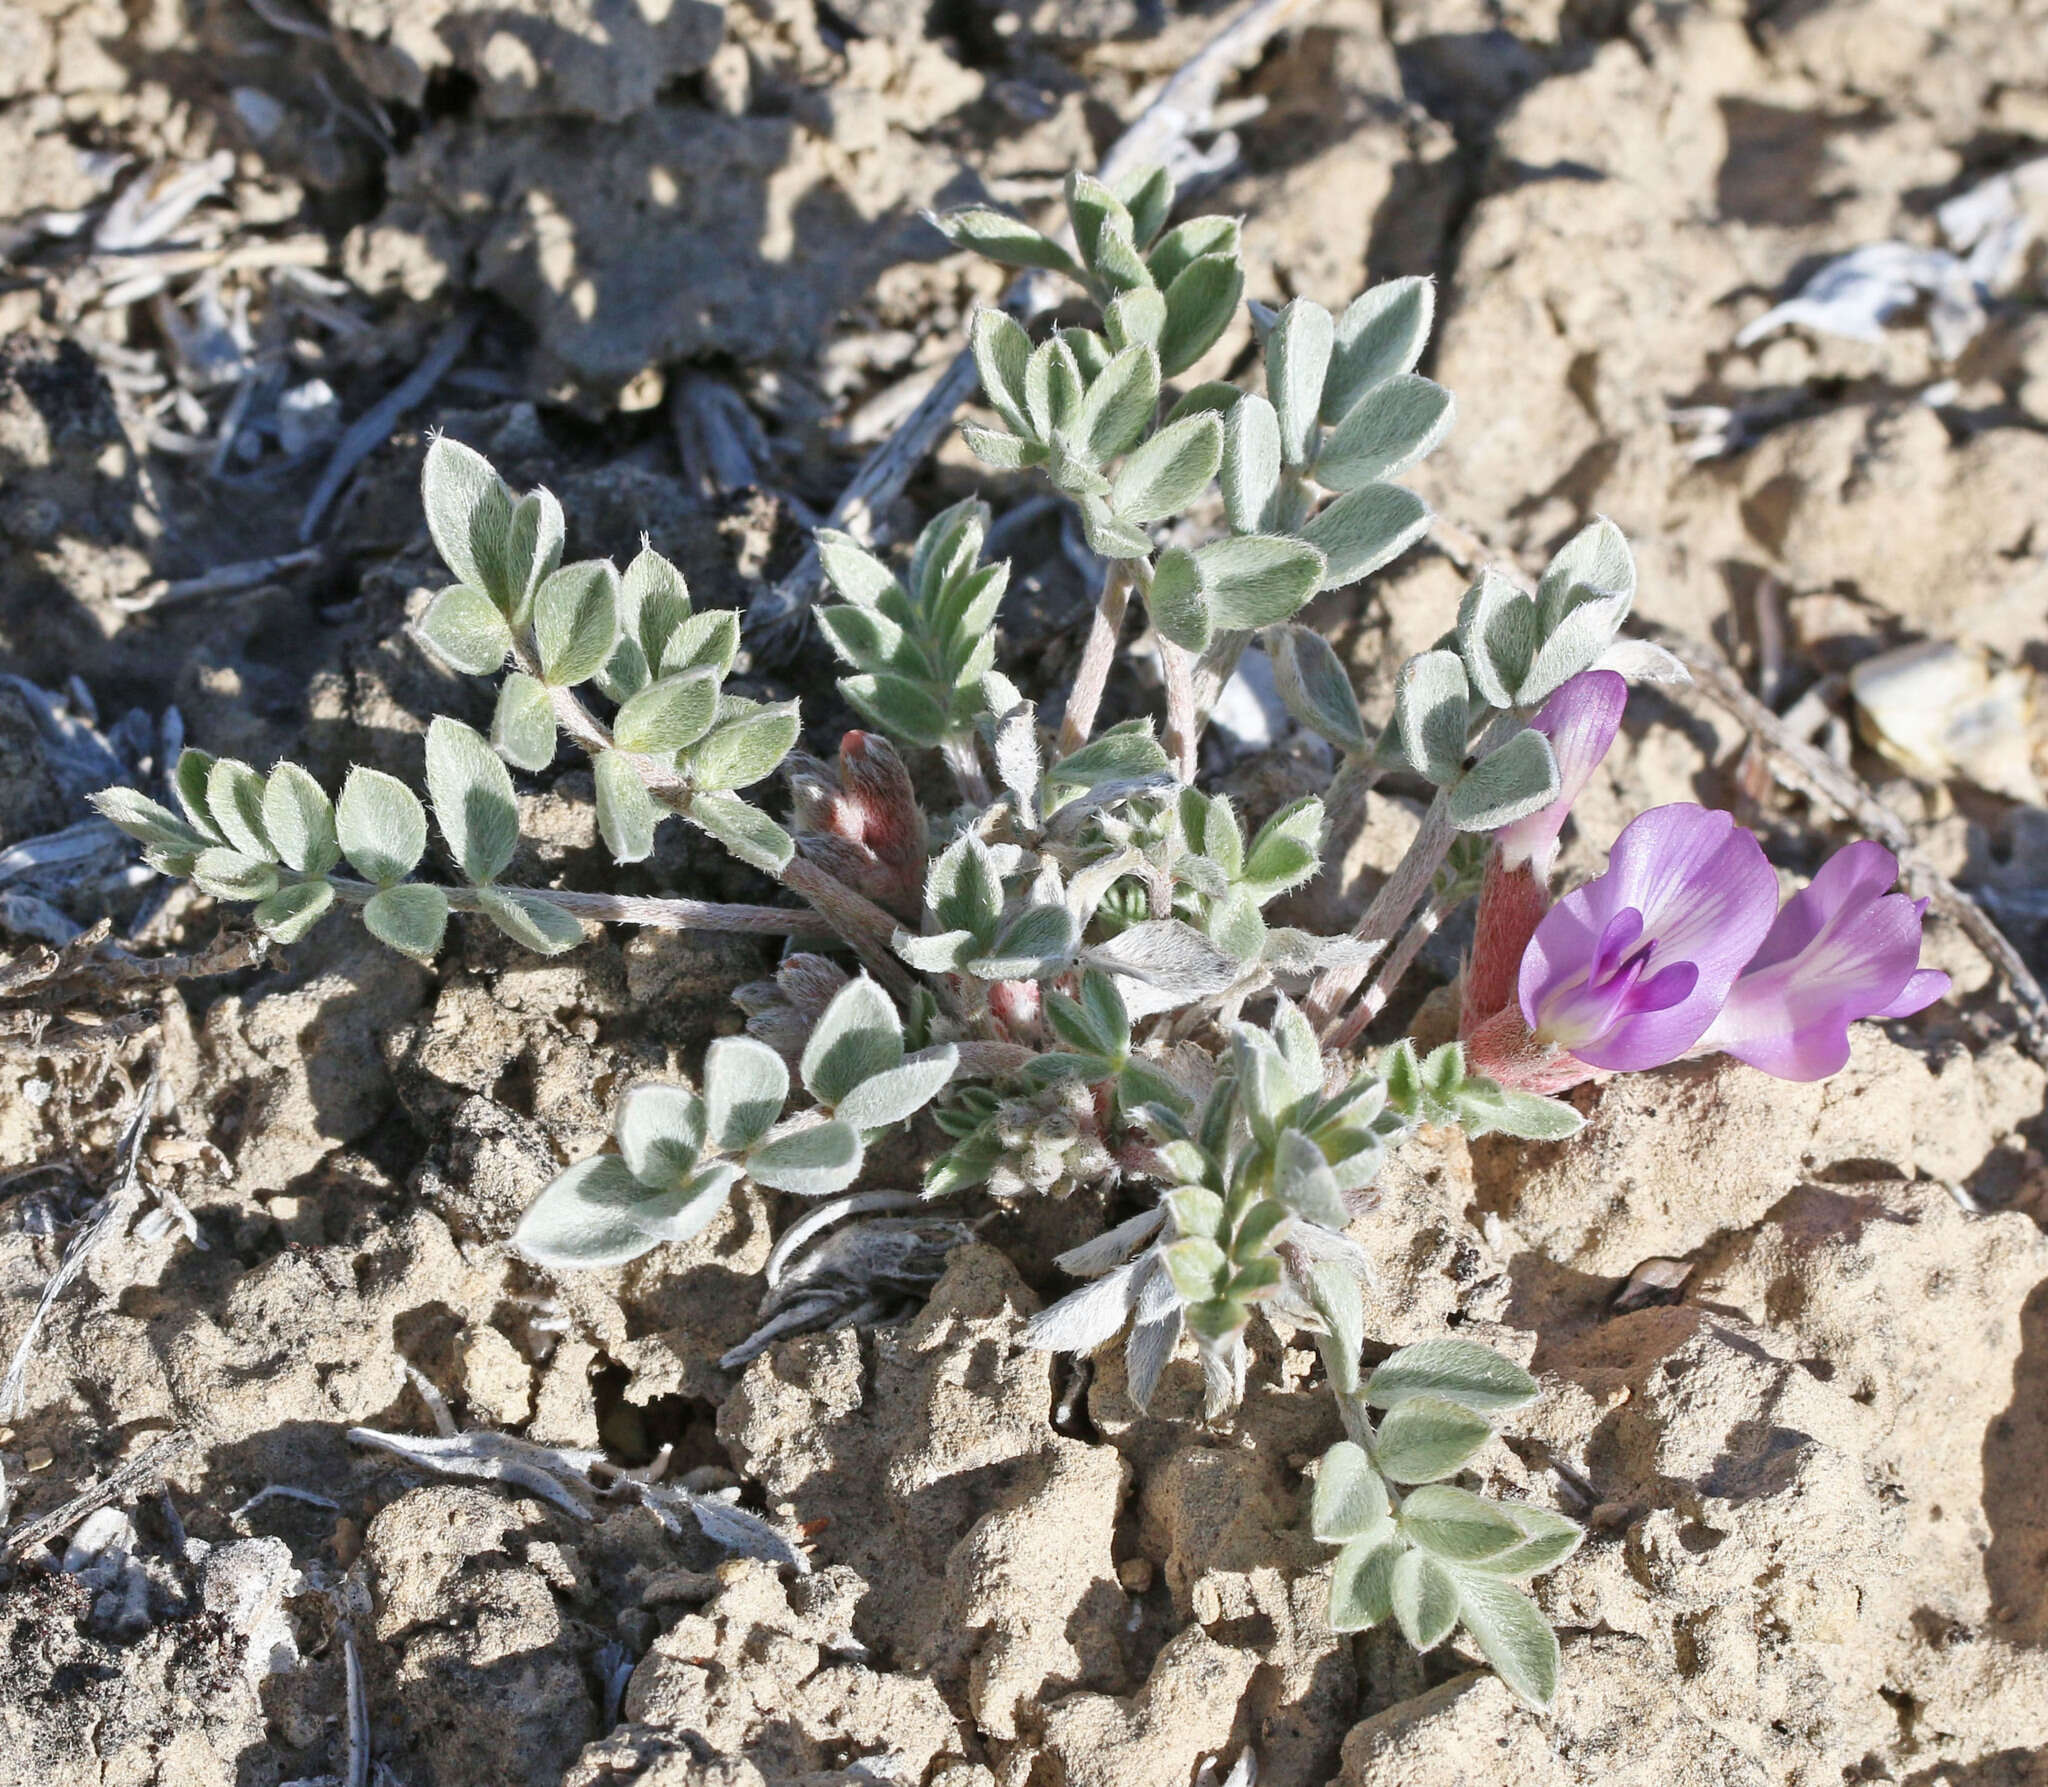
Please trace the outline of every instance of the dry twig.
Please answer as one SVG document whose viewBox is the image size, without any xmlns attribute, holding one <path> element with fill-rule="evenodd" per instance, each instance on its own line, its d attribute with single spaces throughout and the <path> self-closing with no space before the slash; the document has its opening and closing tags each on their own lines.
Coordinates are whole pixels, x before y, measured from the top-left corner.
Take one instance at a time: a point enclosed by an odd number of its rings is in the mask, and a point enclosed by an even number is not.
<svg viewBox="0 0 2048 1787">
<path fill-rule="evenodd" d="M 51 1512 L 19 1526 L 0 1542 L 0 1548 L 14 1558 L 28 1557 L 99 1509 L 141 1494 L 162 1475 L 163 1467 L 188 1446 L 192 1436 L 182 1431 L 170 1433 L 112 1471 L 105 1479 L 84 1491 Z"/>
<path fill-rule="evenodd" d="M 466 311 L 447 323 L 413 371 L 350 427 L 336 446 L 302 516 L 298 537 L 309 544 L 326 512 L 358 464 L 385 442 L 400 419 L 429 394 L 467 347 L 479 320 L 476 312 Z"/>
</svg>

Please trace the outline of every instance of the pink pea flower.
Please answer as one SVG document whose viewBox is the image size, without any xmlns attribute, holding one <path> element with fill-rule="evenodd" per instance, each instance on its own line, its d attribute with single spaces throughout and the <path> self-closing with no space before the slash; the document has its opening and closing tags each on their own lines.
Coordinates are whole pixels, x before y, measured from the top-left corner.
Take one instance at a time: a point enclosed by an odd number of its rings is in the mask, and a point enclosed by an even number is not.
<svg viewBox="0 0 2048 1787">
<path fill-rule="evenodd" d="M 1571 678 L 1556 691 L 1529 724 L 1549 739 L 1559 772 L 1559 794 L 1550 805 L 1493 833 L 1505 867 L 1529 866 L 1538 880 L 1546 879 L 1555 863 L 1561 830 L 1571 806 L 1606 755 L 1618 731 L 1628 692 L 1627 681 L 1617 672 L 1595 669 Z"/>
<path fill-rule="evenodd" d="M 1778 909 L 1775 877 L 1755 838 L 1724 813 L 1683 802 L 1639 814 L 1616 840 L 1607 872 L 1558 901 L 1540 920 L 1521 959 L 1516 999 L 1474 1028 L 1467 1049 L 1476 1069 L 1526 1090 L 1555 1093 L 1603 1071 L 1641 1070 L 1717 1049 L 1784 1080 L 1817 1080 L 1839 1070 L 1849 1057 L 1848 1026 L 1859 1019 L 1910 1016 L 1947 992 L 1948 976 L 1918 968 L 1923 903 L 1887 891 L 1898 874 L 1897 860 L 1880 845 L 1861 841 L 1834 855 L 1805 890 Z"/>
<path fill-rule="evenodd" d="M 1702 1048 L 1723 1051 L 1775 1077 L 1790 1080 L 1818 1080 L 1841 1070 L 1849 1056 L 1848 1026 L 1861 1018 L 1903 1018 L 1923 1009 L 1948 993 L 1949 975 L 1918 968 L 1925 901 L 1888 891 L 1900 873 L 1896 856 L 1880 844 L 1865 839 L 1843 848 L 1825 863 L 1808 886 L 1785 903 L 1761 946 L 1743 969 L 1720 1013 L 1700 1040 Z"/>
<path fill-rule="evenodd" d="M 1596 1069 L 1635 1070 L 1666 1064 L 1687 1054 L 1711 1026 L 1745 966 L 1764 943 L 1777 912 L 1777 880 L 1756 839 L 1726 813 L 1686 803 L 1651 809 L 1632 821 L 1615 841 L 1607 872 L 1567 895 L 1545 914 L 1521 960 L 1518 989 L 1520 1012 L 1536 1039 Z"/>
</svg>

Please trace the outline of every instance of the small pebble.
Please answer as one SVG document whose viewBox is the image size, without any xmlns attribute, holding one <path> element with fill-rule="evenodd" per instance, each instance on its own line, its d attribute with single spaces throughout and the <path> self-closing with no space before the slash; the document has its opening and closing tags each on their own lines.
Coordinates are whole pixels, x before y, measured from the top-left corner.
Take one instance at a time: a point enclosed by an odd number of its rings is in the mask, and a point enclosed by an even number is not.
<svg viewBox="0 0 2048 1787">
<path fill-rule="evenodd" d="M 48 1468 L 54 1461 L 54 1454 L 51 1448 L 45 1445 L 36 1445 L 28 1448 L 23 1456 L 27 1470 L 37 1472 Z"/>
<path fill-rule="evenodd" d="M 1150 1560 L 1142 1557 L 1134 1557 L 1120 1564 L 1117 1571 L 1118 1579 L 1123 1588 L 1132 1595 L 1143 1595 L 1152 1585 L 1154 1574 L 1153 1566 Z"/>
</svg>

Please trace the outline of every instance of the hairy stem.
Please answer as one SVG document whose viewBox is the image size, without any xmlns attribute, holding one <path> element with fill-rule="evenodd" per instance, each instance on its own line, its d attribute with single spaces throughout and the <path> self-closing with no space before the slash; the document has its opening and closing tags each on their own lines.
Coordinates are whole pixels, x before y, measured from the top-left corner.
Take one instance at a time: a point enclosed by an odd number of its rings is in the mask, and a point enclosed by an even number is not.
<svg viewBox="0 0 2048 1787">
<path fill-rule="evenodd" d="M 1058 738 L 1059 756 L 1070 755 L 1086 743 L 1092 732 L 1127 611 L 1132 584 L 1128 561 L 1111 560 L 1081 660 L 1077 667 Z"/>
<path fill-rule="evenodd" d="M 982 766 L 972 732 L 948 733 L 941 741 L 941 754 L 965 803 L 977 807 L 987 806 L 991 798 L 991 790 Z"/>
<path fill-rule="evenodd" d="M 1324 1039 L 1330 1048 L 1347 1049 L 1383 1010 L 1410 966 L 1462 899 L 1437 897 L 1431 901 L 1400 938 L 1383 961 L 1376 977 L 1364 995 Z"/>
<path fill-rule="evenodd" d="M 1457 835 L 1448 818 L 1448 796 L 1440 790 L 1428 809 L 1413 841 L 1352 932 L 1360 942 L 1386 944 L 1404 923 L 1428 889 Z M 1365 977 L 1366 965 L 1327 969 L 1313 982 L 1305 1013 L 1328 1041 L 1339 1010 Z"/>
<path fill-rule="evenodd" d="M 1160 635 L 1159 648 L 1165 687 L 1167 715 L 1166 747 L 1182 785 L 1194 783 L 1197 749 L 1202 723 L 1197 708 L 1193 677 L 1194 661 L 1190 653 Z"/>
<path fill-rule="evenodd" d="M 1249 631 L 1231 630 L 1217 635 L 1198 661 L 1193 674 L 1193 694 L 1199 729 L 1206 727 L 1225 687 L 1234 673 L 1252 637 Z"/>
</svg>

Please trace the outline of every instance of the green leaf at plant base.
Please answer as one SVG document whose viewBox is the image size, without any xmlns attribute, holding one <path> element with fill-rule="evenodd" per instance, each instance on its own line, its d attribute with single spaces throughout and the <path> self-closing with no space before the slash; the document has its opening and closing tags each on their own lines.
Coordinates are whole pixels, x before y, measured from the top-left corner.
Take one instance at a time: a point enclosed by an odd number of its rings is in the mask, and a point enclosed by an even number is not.
<svg viewBox="0 0 2048 1787">
<path fill-rule="evenodd" d="M 1457 1622 L 1459 1611 L 1458 1584 L 1451 1574 L 1436 1558 L 1411 1549 L 1395 1562 L 1389 1581 L 1389 1599 L 1393 1616 L 1410 1646 L 1425 1653 L 1446 1639 Z"/>
<path fill-rule="evenodd" d="M 539 893 L 504 888 L 484 888 L 479 893 L 479 908 L 501 932 L 542 956 L 560 954 L 579 945 L 585 939 L 581 924 L 571 915 Z"/>
<path fill-rule="evenodd" d="M 1522 1541 L 1488 1558 L 1464 1568 L 1510 1578 L 1523 1578 L 1551 1569 L 1573 1553 L 1584 1538 L 1584 1531 L 1577 1523 L 1560 1514 L 1526 1503 L 1499 1504 L 1524 1532 Z"/>
<path fill-rule="evenodd" d="M 708 1133 L 711 1143 L 729 1152 L 741 1152 L 764 1135 L 780 1115 L 789 1091 L 788 1067 L 773 1049 L 750 1037 L 724 1037 L 713 1042 L 706 1054 L 704 1076 Z"/>
<path fill-rule="evenodd" d="M 1544 637 L 1534 654 L 1530 668 L 1516 687 L 1516 705 L 1535 706 L 1573 677 L 1594 666 L 1609 648 L 1633 601 L 1627 592 L 1618 592 L 1576 605 Z"/>
<path fill-rule="evenodd" d="M 304 936 L 333 905 L 335 897 L 333 887 L 324 880 L 300 883 L 281 889 L 255 906 L 252 917 L 264 934 L 280 944 L 291 944 Z"/>
<path fill-rule="evenodd" d="M 1060 971 L 1070 962 L 1080 931 L 1073 914 L 1063 905 L 1045 905 L 1026 908 L 1001 927 L 985 955 L 969 959 L 968 970 L 979 978 L 990 981 L 1035 978 Z"/>
<path fill-rule="evenodd" d="M 1200 414 L 1183 419 L 1159 431 L 1130 454 L 1114 479 L 1110 501 L 1120 519 L 1145 525 L 1182 513 L 1205 490 L 1221 463 L 1223 424 L 1214 414 Z"/>
<path fill-rule="evenodd" d="M 957 248 L 969 249 L 1003 265 L 1056 271 L 1078 276 L 1079 270 L 1066 250 L 1024 222 L 987 207 L 971 206 L 935 215 L 928 214 L 929 221 Z"/>
<path fill-rule="evenodd" d="M 1170 547 L 1159 556 L 1147 594 L 1148 609 L 1155 629 L 1168 641 L 1191 653 L 1205 651 L 1214 631 L 1202 582 L 1201 568 L 1193 553 L 1182 547 Z"/>
<path fill-rule="evenodd" d="M 1241 230 L 1237 219 L 1220 213 L 1190 219 L 1164 234 L 1150 250 L 1146 258 L 1155 284 L 1168 291 L 1178 276 L 1199 258 L 1214 255 L 1235 261 L 1239 252 Z"/>
<path fill-rule="evenodd" d="M 571 1167 L 545 1187 L 516 1228 L 511 1243 L 517 1251 L 542 1266 L 592 1268 L 623 1264 L 665 1241 L 685 1241 L 705 1229 L 722 1208 L 739 1173 L 729 1164 L 715 1162 L 673 1189 L 654 1193 L 638 1181 L 620 1155 L 600 1154 Z"/>
<path fill-rule="evenodd" d="M 1371 1535 L 1389 1536 L 1390 1498 L 1384 1481 L 1363 1448 L 1349 1440 L 1336 1442 L 1324 1455 L 1316 1477 L 1311 1506 L 1311 1530 L 1318 1539 L 1331 1543 L 1343 1543 Z"/>
<path fill-rule="evenodd" d="M 1113 352 L 1138 344 L 1156 347 L 1167 316 L 1165 296 L 1148 284 L 1126 288 L 1105 308 L 1103 321 L 1107 347 Z"/>
<path fill-rule="evenodd" d="M 1115 223 L 1129 239 L 1133 222 L 1130 212 L 1112 189 L 1090 175 L 1076 170 L 1068 174 L 1065 184 L 1066 201 L 1072 227 L 1083 261 L 1092 265 L 1096 258 L 1101 232 L 1108 224 Z"/>
<path fill-rule="evenodd" d="M 1266 636 L 1278 692 L 1291 717 L 1347 754 L 1362 755 L 1371 743 L 1350 677 L 1331 646 L 1313 629 L 1291 625 Z"/>
<path fill-rule="evenodd" d="M 1396 681 L 1395 722 L 1407 763 L 1441 787 L 1452 782 L 1461 774 L 1468 736 L 1468 692 L 1463 663 L 1454 651 L 1436 650 L 1415 654 L 1402 665 Z"/>
<path fill-rule="evenodd" d="M 1540 635 L 1547 639 L 1573 609 L 1617 596 L 1633 601 L 1637 582 L 1636 568 L 1625 536 L 1612 521 L 1600 516 L 1559 548 L 1538 583 L 1537 598 Z"/>
<path fill-rule="evenodd" d="M 422 501 L 430 534 L 444 562 L 462 583 L 485 595 L 509 614 L 513 599 L 508 548 L 515 503 L 509 490 L 483 456 L 446 436 L 437 436 L 430 445 L 422 469 Z"/>
<path fill-rule="evenodd" d="M 1448 815 L 1455 829 L 1471 832 L 1492 831 L 1544 809 L 1557 799 L 1560 785 L 1558 767 L 1547 737 L 1526 726 L 1470 768 L 1449 792 Z"/>
<path fill-rule="evenodd" d="M 1314 470 L 1316 481 L 1332 491 L 1346 492 L 1399 475 L 1438 446 L 1454 423 L 1455 405 L 1450 391 L 1430 380 L 1408 373 L 1386 380 L 1367 392 L 1329 433 L 1317 455 Z"/>
<path fill-rule="evenodd" d="M 719 686 L 712 668 L 702 667 L 677 674 L 666 674 L 633 694 L 621 707 L 613 725 L 614 742 L 620 750 L 640 754 L 668 754 L 698 742 L 710 729 L 718 711 Z"/>
<path fill-rule="evenodd" d="M 1114 189 L 1118 198 L 1124 203 L 1131 220 L 1132 238 L 1141 248 L 1150 245 L 1163 228 L 1175 202 L 1176 190 L 1172 177 L 1164 166 L 1155 165 L 1135 170 L 1118 181 Z"/>
<path fill-rule="evenodd" d="M 533 630 L 543 680 L 555 687 L 573 686 L 594 676 L 604 667 L 619 636 L 617 572 L 608 561 L 587 561 L 562 567 L 541 585 L 534 599 Z"/>
<path fill-rule="evenodd" d="M 1086 386 L 1075 353 L 1062 332 L 1056 332 L 1034 350 L 1026 369 L 1025 384 L 1027 411 L 1033 437 L 1050 444 L 1055 434 L 1070 427 L 1078 415 Z"/>
<path fill-rule="evenodd" d="M 622 1100 L 615 1128 L 621 1154 L 638 1180 L 651 1189 L 671 1189 L 692 1173 L 705 1142 L 707 1120 L 704 1100 L 684 1087 L 645 1081 L 630 1088 Z"/>
<path fill-rule="evenodd" d="M 721 679 L 729 673 L 736 659 L 741 640 L 740 616 L 733 610 L 712 609 L 687 616 L 674 628 L 655 663 L 662 678 L 706 670 Z"/>
<path fill-rule="evenodd" d="M 837 593 L 854 605 L 870 609 L 891 595 L 907 600 L 901 585 L 888 567 L 851 536 L 837 530 L 822 529 L 815 535 L 823 571 Z"/>
<path fill-rule="evenodd" d="M 405 784 L 382 772 L 357 765 L 348 775 L 336 810 L 338 841 L 351 866 L 364 878 L 383 886 L 400 880 L 414 869 L 424 852 L 427 838 L 426 810 Z"/>
<path fill-rule="evenodd" d="M 217 841 L 217 827 L 202 831 L 161 804 L 126 786 L 117 785 L 98 791 L 90 797 L 93 806 L 106 818 L 143 844 L 172 852 L 193 855 Z"/>
<path fill-rule="evenodd" d="M 524 626 L 530 617 L 532 600 L 540 584 L 560 566 L 565 537 L 565 517 L 558 499 L 543 488 L 520 497 L 515 504 L 504 550 L 506 593 L 510 599 L 509 618 L 515 627 Z"/>
<path fill-rule="evenodd" d="M 1326 1229 L 1341 1232 L 1351 1220 L 1335 1179 L 1319 1147 L 1306 1135 L 1291 1127 L 1281 1130 L 1274 1145 L 1273 1196 L 1299 1216 Z"/>
<path fill-rule="evenodd" d="M 713 793 L 693 796 L 682 816 L 720 842 L 737 859 L 768 874 L 779 874 L 794 857 L 794 844 L 787 831 L 759 809 L 731 794 Z"/>
<path fill-rule="evenodd" d="M 267 861 L 227 847 L 210 847 L 197 853 L 192 875 L 201 890 L 218 899 L 238 901 L 262 901 L 274 894 L 279 887 L 276 868 Z"/>
<path fill-rule="evenodd" d="M 796 701 L 767 704 L 718 725 L 688 750 L 684 766 L 694 787 L 710 792 L 746 787 L 774 772 L 794 746 L 801 726 Z"/>
<path fill-rule="evenodd" d="M 1413 1396 L 1441 1397 L 1483 1414 L 1496 1414 L 1524 1407 L 1538 1396 L 1540 1386 L 1523 1368 L 1479 1342 L 1449 1337 L 1414 1343 L 1397 1351 L 1374 1371 L 1365 1390 L 1366 1401 L 1374 1407 L 1390 1409 Z"/>
<path fill-rule="evenodd" d="M 174 783 L 179 801 L 190 823 L 211 842 L 225 842 L 225 836 L 212 816 L 208 802 L 208 787 L 211 771 L 217 760 L 212 754 L 187 746 L 180 754 L 174 773 Z"/>
<path fill-rule="evenodd" d="M 1586 1119 L 1571 1106 L 1559 1100 L 1500 1087 L 1485 1078 L 1471 1077 L 1459 1088 L 1455 1100 L 1456 1118 L 1470 1139 L 1497 1132 L 1528 1140 L 1555 1141 L 1568 1139 L 1583 1129 Z"/>
<path fill-rule="evenodd" d="M 1399 1518 L 1403 1537 L 1446 1561 L 1459 1564 L 1477 1563 L 1504 1553 L 1521 1542 L 1524 1533 L 1504 1508 L 1467 1491 L 1433 1482 L 1415 1489 L 1404 1499 Z"/>
<path fill-rule="evenodd" d="M 1538 1710 L 1546 1710 L 1556 1698 L 1561 1655 L 1556 1638 L 1535 1604 L 1506 1580 L 1463 1570 L 1454 1572 L 1460 1618 L 1488 1663 L 1512 1691 Z"/>
<path fill-rule="evenodd" d="M 1217 1242 L 1205 1236 L 1188 1235 L 1168 1245 L 1161 1254 L 1174 1287 L 1187 1304 L 1198 1305 L 1214 1297 L 1229 1273 L 1228 1256 Z"/>
<path fill-rule="evenodd" d="M 1028 335 L 1015 319 L 999 309 L 978 308 L 970 328 L 970 342 L 986 400 L 1018 435 L 1029 437 L 1031 433 L 1024 392 L 1025 374 L 1032 350 Z"/>
<path fill-rule="evenodd" d="M 1379 1429 L 1377 1454 L 1382 1471 L 1394 1482 L 1404 1484 L 1429 1483 L 1456 1473 L 1492 1436 L 1491 1422 L 1465 1407 L 1440 1398 L 1421 1396 L 1405 1399 L 1387 1414 Z"/>
<path fill-rule="evenodd" d="M 371 934 L 387 945 L 421 962 L 431 961 L 442 945 L 449 910 L 446 895 L 440 888 L 421 884 L 405 884 L 383 887 L 363 908 L 363 922 Z"/>
<path fill-rule="evenodd" d="M 1338 497 L 1301 528 L 1301 537 L 1324 554 L 1326 561 L 1321 588 L 1336 589 L 1357 581 L 1392 561 L 1427 532 L 1431 512 L 1421 498 L 1403 486 L 1376 482 Z"/>
<path fill-rule="evenodd" d="M 1359 1356 L 1364 1330 L 1363 1300 L 1355 1273 L 1340 1261 L 1326 1260 L 1312 1264 L 1307 1290 L 1325 1331 L 1318 1344 L 1332 1389 L 1339 1395 L 1355 1395 L 1360 1381 Z"/>
<path fill-rule="evenodd" d="M 1087 389 L 1074 423 L 1074 432 L 1098 466 L 1135 446 L 1152 422 L 1159 394 L 1160 372 L 1158 356 L 1149 346 L 1135 345 L 1117 354 Z"/>
<path fill-rule="evenodd" d="M 518 844 L 518 810 L 508 769 L 479 733 L 460 722 L 441 715 L 431 722 L 426 741 L 426 780 L 437 824 L 466 878 L 480 887 L 496 879 L 510 863 Z"/>
<path fill-rule="evenodd" d="M 552 699 L 546 686 L 533 677 L 515 671 L 501 683 L 493 719 L 491 741 L 498 753 L 516 767 L 530 771 L 544 770 L 554 761 L 557 736 Z"/>
<path fill-rule="evenodd" d="M 1304 796 L 1275 812 L 1251 841 L 1239 879 L 1262 903 L 1312 878 L 1320 867 L 1325 814 L 1323 802 L 1315 796 Z"/>
<path fill-rule="evenodd" d="M 487 675 L 501 667 L 512 646 L 512 631 L 502 613 L 486 594 L 460 583 L 438 593 L 419 623 L 419 633 L 430 648 L 453 668 L 472 675 Z"/>
<path fill-rule="evenodd" d="M 1219 630 L 1251 629 L 1291 619 L 1323 583 L 1324 565 L 1321 552 L 1303 541 L 1276 535 L 1247 535 L 1213 542 L 1196 550 L 1213 622 Z"/>
<path fill-rule="evenodd" d="M 1462 597 L 1457 622 L 1458 647 L 1474 687 L 1491 708 L 1505 709 L 1515 704 L 1515 692 L 1527 674 L 1539 640 L 1536 603 L 1498 571 L 1488 567 Z"/>
<path fill-rule="evenodd" d="M 264 778 L 239 760 L 223 758 L 213 762 L 207 777 L 207 805 L 213 821 L 231 846 L 245 855 L 267 862 L 278 861 L 278 854 L 267 833 L 263 809 L 266 787 Z"/>
<path fill-rule="evenodd" d="M 1331 1628 L 1340 1634 L 1367 1629 L 1389 1618 L 1393 1613 L 1392 1580 L 1396 1566 L 1409 1551 L 1398 1537 L 1356 1539 L 1341 1550 L 1333 1563 L 1329 1615 Z"/>
<path fill-rule="evenodd" d="M 932 1100 L 953 1076 L 957 1066 L 958 1049 L 949 1043 L 905 1057 L 900 1065 L 866 1077 L 835 1103 L 835 1115 L 865 1133 L 902 1123 Z"/>
<path fill-rule="evenodd" d="M 749 1150 L 745 1157 L 745 1170 L 758 1184 L 803 1196 L 825 1196 L 843 1189 L 858 1176 L 863 1158 L 860 1134 L 850 1123 L 836 1119 L 773 1133 Z"/>
<path fill-rule="evenodd" d="M 281 860 L 290 868 L 311 875 L 324 875 L 338 863 L 340 855 L 333 804 L 315 779 L 298 765 L 282 762 L 274 767 L 264 786 L 263 811 L 265 829 Z"/>
<path fill-rule="evenodd" d="M 930 747 L 941 743 L 950 730 L 948 712 L 923 684 L 894 673 L 886 672 L 842 678 L 840 689 L 863 718 L 890 737 L 908 744 Z"/>
<path fill-rule="evenodd" d="M 1353 301 L 1337 321 L 1329 370 L 1322 392 L 1321 420 L 1331 424 L 1339 423 L 1364 394 L 1381 382 L 1412 371 L 1426 346 L 1434 314 L 1434 285 L 1427 278 L 1411 277 L 1380 283 Z"/>
<path fill-rule="evenodd" d="M 1001 910 L 1003 893 L 989 850 L 979 837 L 967 831 L 935 859 L 927 873 L 926 902 L 943 928 L 991 939 Z"/>
<path fill-rule="evenodd" d="M 619 863 L 641 862 L 652 854 L 661 813 L 635 763 L 620 751 L 600 751 L 593 761 L 598 831 L 607 849 Z"/>
<path fill-rule="evenodd" d="M 1135 780 L 1165 772 L 1170 766 L 1165 751 L 1141 722 L 1114 728 L 1048 767 L 1047 781 L 1063 786 L 1089 788 L 1105 782 Z"/>
<path fill-rule="evenodd" d="M 1162 377 L 1173 378 L 1191 368 L 1220 338 L 1236 311 L 1244 290 L 1244 271 L 1234 252 L 1199 256 L 1179 271 L 1165 289 L 1165 319 L 1157 343 Z"/>
<path fill-rule="evenodd" d="M 805 1088 L 823 1104 L 834 1105 L 862 1081 L 896 1067 L 904 1058 L 901 1022 L 890 998 L 874 981 L 863 974 L 849 982 L 831 999 L 807 1040 L 799 1068 Z"/>
<path fill-rule="evenodd" d="M 1296 298 L 1281 310 L 1266 338 L 1265 355 L 1268 395 L 1278 418 L 1283 456 L 1289 466 L 1305 465 L 1309 457 L 1333 344 L 1333 321 L 1328 311 L 1310 299 Z"/>
<path fill-rule="evenodd" d="M 1278 419 L 1271 403 L 1261 396 L 1247 395 L 1231 407 L 1226 418 L 1220 478 L 1229 523 L 1236 532 L 1249 534 L 1269 530 L 1282 473 L 1282 451 Z"/>
</svg>

